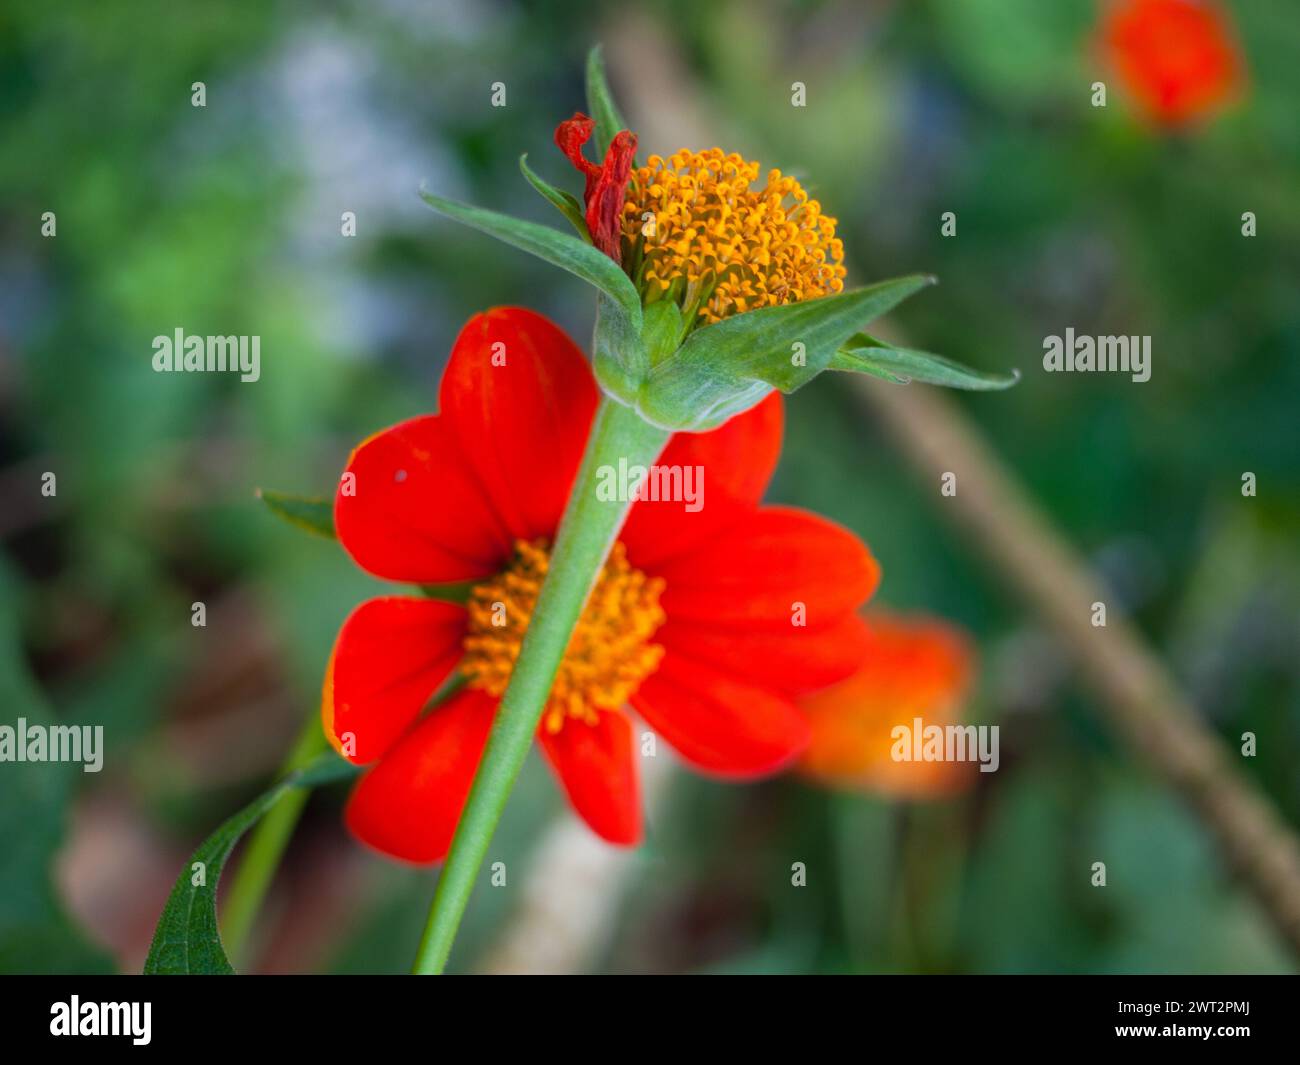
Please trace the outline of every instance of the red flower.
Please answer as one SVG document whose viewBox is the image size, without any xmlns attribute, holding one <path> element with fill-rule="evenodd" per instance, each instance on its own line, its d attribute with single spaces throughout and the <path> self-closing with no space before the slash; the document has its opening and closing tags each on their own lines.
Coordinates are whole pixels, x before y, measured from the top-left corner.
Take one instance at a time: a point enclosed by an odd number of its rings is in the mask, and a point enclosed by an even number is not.
<svg viewBox="0 0 1300 1065">
<path fill-rule="evenodd" d="M 974 780 L 971 763 L 894 760 L 895 727 L 912 728 L 917 717 L 927 726 L 960 725 L 962 704 L 972 671 L 973 652 L 963 633 L 941 621 L 926 618 L 906 619 L 874 611 L 868 617 L 870 632 L 868 651 L 855 672 L 845 680 L 799 700 L 811 723 L 811 742 L 799 761 L 799 772 L 819 782 L 836 787 L 906 797 L 938 796 L 969 786 Z"/>
<path fill-rule="evenodd" d="M 378 763 L 357 783 L 345 820 L 358 838 L 388 854 L 422 863 L 445 857 L 513 661 L 597 405 L 597 390 L 583 354 L 554 324 L 527 310 L 504 307 L 473 318 L 456 341 L 440 387 L 440 415 L 414 418 L 370 437 L 352 454 L 335 503 L 338 538 L 360 567 L 381 578 L 414 584 L 477 582 L 467 608 L 418 596 L 387 595 L 362 604 L 346 619 L 336 643 L 324 686 L 323 725 L 333 745 L 356 763 Z M 575 809 L 605 840 L 632 845 L 641 835 L 636 742 L 626 703 L 691 765 L 713 775 L 743 779 L 777 771 L 799 757 L 810 731 L 794 697 L 848 676 L 863 658 L 867 634 L 855 611 L 878 583 L 878 565 L 854 535 L 821 518 L 792 508 L 758 505 L 781 448 L 782 400 L 775 394 L 714 432 L 673 436 L 656 467 L 703 471 L 704 507 L 644 499 L 635 503 L 574 634 L 538 731 L 543 751 Z M 468 679 L 464 689 L 422 716 L 430 697 L 458 669 Z"/>
<path fill-rule="evenodd" d="M 584 201 L 586 223 L 594 245 L 617 263 L 621 263 L 621 221 L 625 194 L 637 145 L 636 135 L 627 130 L 619 131 L 611 141 L 602 165 L 598 167 L 583 156 L 582 149 L 594 130 L 594 120 L 576 111 L 573 117 L 560 123 L 555 132 L 555 143 L 585 178 Z"/>
<path fill-rule="evenodd" d="M 1234 95 L 1242 80 L 1241 61 L 1224 14 L 1207 0 L 1123 0 L 1111 6 L 1101 28 L 1101 46 L 1128 89 L 1151 119 L 1165 126 L 1179 126 L 1207 114 Z"/>
</svg>

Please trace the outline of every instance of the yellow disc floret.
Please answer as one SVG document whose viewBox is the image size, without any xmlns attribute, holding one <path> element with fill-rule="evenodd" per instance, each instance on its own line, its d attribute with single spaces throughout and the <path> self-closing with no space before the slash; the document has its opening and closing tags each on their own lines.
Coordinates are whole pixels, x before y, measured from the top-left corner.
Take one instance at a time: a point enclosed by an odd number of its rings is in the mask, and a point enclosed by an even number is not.
<svg viewBox="0 0 1300 1065">
<path fill-rule="evenodd" d="M 619 709 L 659 663 L 664 649 L 648 641 L 666 618 L 659 603 L 664 581 L 647 576 L 627 563 L 624 545 L 617 543 L 600 573 L 572 636 L 542 716 L 543 727 L 556 734 L 570 717 L 595 724 L 599 712 Z M 545 541 L 517 541 L 514 559 L 504 572 L 473 588 L 468 601 L 469 625 L 460 668 L 470 685 L 499 697 L 507 687 L 549 565 L 549 550 Z"/>
<path fill-rule="evenodd" d="M 772 168 L 760 184 L 760 165 L 714 148 L 701 152 L 679 151 L 666 159 L 654 155 L 632 172 L 623 209 L 624 260 L 650 303 L 659 298 L 672 298 L 686 311 L 688 327 L 698 314 L 704 325 L 745 311 L 833 294 L 843 290 L 843 242 L 835 237 L 836 219 L 823 214 L 819 202 L 809 198 L 797 180 Z"/>
</svg>

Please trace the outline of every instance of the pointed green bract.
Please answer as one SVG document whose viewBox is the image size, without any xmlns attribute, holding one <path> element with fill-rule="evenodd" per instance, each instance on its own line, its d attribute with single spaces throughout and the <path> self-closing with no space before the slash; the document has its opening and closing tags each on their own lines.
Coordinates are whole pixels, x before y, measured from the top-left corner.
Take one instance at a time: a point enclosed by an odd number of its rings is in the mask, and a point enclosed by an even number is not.
<svg viewBox="0 0 1300 1065">
<path fill-rule="evenodd" d="M 553 264 L 588 282 L 619 306 L 639 334 L 641 320 L 640 298 L 631 281 L 613 261 L 593 246 L 560 231 L 485 209 L 453 201 L 421 188 L 420 197 L 432 208 L 442 214 Z"/>
<path fill-rule="evenodd" d="M 535 190 L 560 211 L 573 226 L 578 234 L 586 243 L 591 244 L 591 239 L 581 205 L 573 195 L 548 183 L 533 171 L 527 164 L 527 153 L 520 156 L 519 165 L 522 173 Z"/>
<path fill-rule="evenodd" d="M 864 359 L 859 359 L 855 353 L 840 348 L 834 355 L 830 364 L 827 369 L 832 371 L 853 372 L 874 376 L 893 384 L 904 385 L 911 383 L 909 378 L 899 376 L 881 366 Z"/>
<path fill-rule="evenodd" d="M 307 497 L 259 489 L 257 495 L 277 517 L 319 536 L 330 539 L 336 539 L 332 501 L 317 497 Z"/>
<path fill-rule="evenodd" d="M 988 391 L 1003 390 L 1016 384 L 1020 376 L 1018 369 L 1007 373 L 993 373 L 974 370 L 942 356 L 913 349 L 894 347 L 864 333 L 857 333 L 836 352 L 828 369 L 869 374 L 899 384 L 915 382 L 973 391 Z"/>
<path fill-rule="evenodd" d="M 622 130 L 628 128 L 608 86 L 601 46 L 597 44 L 589 51 L 586 66 L 586 90 L 589 113 L 596 123 L 595 137 L 599 152 L 597 163 L 603 159 L 615 135 Z"/>
<path fill-rule="evenodd" d="M 833 296 L 746 312 L 694 331 L 677 351 L 654 368 L 637 396 L 637 408 L 647 420 L 666 428 L 700 431 L 711 428 L 760 401 L 772 388 L 791 393 L 828 367 L 837 350 L 859 329 L 934 281 L 929 275 L 911 275 Z"/>
<path fill-rule="evenodd" d="M 160 918 L 144 968 L 145 975 L 234 974 L 234 970 L 226 954 L 219 935 L 216 907 L 217 885 L 225 864 L 241 836 L 291 789 L 314 787 L 353 775 L 360 769 L 330 751 L 300 770 L 288 776 L 221 825 L 191 855 L 174 886 Z"/>
</svg>

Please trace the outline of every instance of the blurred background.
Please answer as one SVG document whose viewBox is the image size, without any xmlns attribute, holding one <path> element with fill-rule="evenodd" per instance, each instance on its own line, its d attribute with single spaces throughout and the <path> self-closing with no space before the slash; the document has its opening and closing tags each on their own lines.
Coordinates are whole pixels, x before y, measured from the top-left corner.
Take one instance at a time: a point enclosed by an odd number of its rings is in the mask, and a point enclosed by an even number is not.
<svg viewBox="0 0 1300 1065">
<path fill-rule="evenodd" d="M 417 186 L 561 226 L 518 174 L 519 153 L 555 183 L 577 186 L 550 133 L 583 102 L 582 61 L 591 42 L 605 41 L 611 81 L 646 152 L 719 145 L 799 175 L 840 223 L 852 285 L 927 270 L 943 282 L 890 316 L 908 342 L 986 369 L 1021 368 L 1023 383 L 1008 393 L 956 397 L 1018 477 L 1105 580 L 1225 744 L 1256 732 L 1258 756 L 1236 760 L 1293 826 L 1300 822 L 1300 302 L 1296 299 L 1300 244 L 1300 17 L 1286 0 L 1225 4 L 1249 80 L 1240 98 L 1184 130 L 1164 131 L 1145 118 L 1094 47 L 1100 6 L 1092 0 L 598 4 L 25 2 L 0 11 L 0 718 L 104 725 L 107 756 L 99 775 L 71 766 L 0 766 L 0 969 L 138 971 L 168 889 L 198 841 L 265 786 L 319 701 L 321 675 L 339 622 L 377 588 L 335 545 L 279 523 L 253 496 L 257 487 L 326 495 L 355 442 L 382 426 L 431 409 L 445 354 L 464 319 L 490 304 L 526 303 L 588 340 L 594 301 L 580 282 L 435 216 L 416 199 Z M 788 404 L 788 441 L 770 498 L 817 509 L 861 533 L 883 565 L 882 605 L 946 617 L 969 631 L 980 656 L 968 719 L 1001 725 L 1001 768 L 955 799 L 912 803 L 824 791 L 792 777 L 741 788 L 677 773 L 582 965 L 598 971 L 1292 971 L 1295 963 L 1194 820 L 1106 729 L 1062 649 L 952 526 L 838 375 L 824 375 Z M 399 972 L 408 969 L 436 877 L 366 853 L 340 827 L 341 787 L 313 794 L 267 902 L 246 967 L 268 971 Z M 1044 374 L 1042 338 L 1065 330 L 1153 336 L 1153 376 L 1140 386 L 1121 374 Z M 261 380 L 152 372 L 152 338 L 180 326 L 189 333 L 261 335 Z M 505 815 L 493 852 L 521 871 L 548 825 L 570 816 L 535 755 Z M 519 892 L 480 890 L 471 906 L 454 967 L 475 969 L 513 918 Z M 1108 862 L 1108 887 L 1089 886 L 1094 860 Z M 807 863 L 808 887 L 791 889 L 791 862 Z M 1241 212 L 1257 212 L 1258 236 L 1242 237 Z M 791 82 L 807 84 L 807 107 L 790 106 Z M 957 237 L 940 236 L 942 212 L 957 213 Z M 341 212 L 356 212 L 357 236 L 340 235 Z M 1242 498 L 1242 472 L 1257 474 L 1258 496 Z M 207 603 L 207 627 L 190 626 L 194 601 Z M 1107 107 L 1089 101 L 1096 80 L 1108 81 Z M 190 106 L 194 81 L 206 83 L 207 107 Z M 45 211 L 57 213 L 57 237 L 40 234 Z M 508 106 L 489 105 L 499 80 Z"/>
</svg>

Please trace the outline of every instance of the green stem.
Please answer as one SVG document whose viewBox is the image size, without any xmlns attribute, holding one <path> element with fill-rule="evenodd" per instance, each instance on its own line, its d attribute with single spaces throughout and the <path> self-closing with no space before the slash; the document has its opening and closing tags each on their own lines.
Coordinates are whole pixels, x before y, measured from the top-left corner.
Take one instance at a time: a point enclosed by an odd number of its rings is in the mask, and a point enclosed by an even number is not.
<svg viewBox="0 0 1300 1065">
<path fill-rule="evenodd" d="M 599 407 L 583 459 L 556 538 L 547 573 L 508 686 L 501 703 L 438 884 L 413 970 L 417 974 L 439 974 L 445 965 L 480 868 L 510 792 L 530 748 L 555 675 L 590 592 L 630 508 L 631 500 L 602 500 L 598 487 L 611 468 L 617 473 L 621 459 L 630 467 L 652 465 L 671 434 L 646 422 L 632 410 L 605 397 Z"/>
<path fill-rule="evenodd" d="M 222 939 L 229 956 L 238 964 L 253 923 L 310 792 L 306 787 L 289 790 L 258 823 L 251 836 L 224 902 L 221 921 Z M 327 745 L 319 718 L 313 714 L 305 724 L 278 775 L 277 780 L 313 760 Z"/>
</svg>

